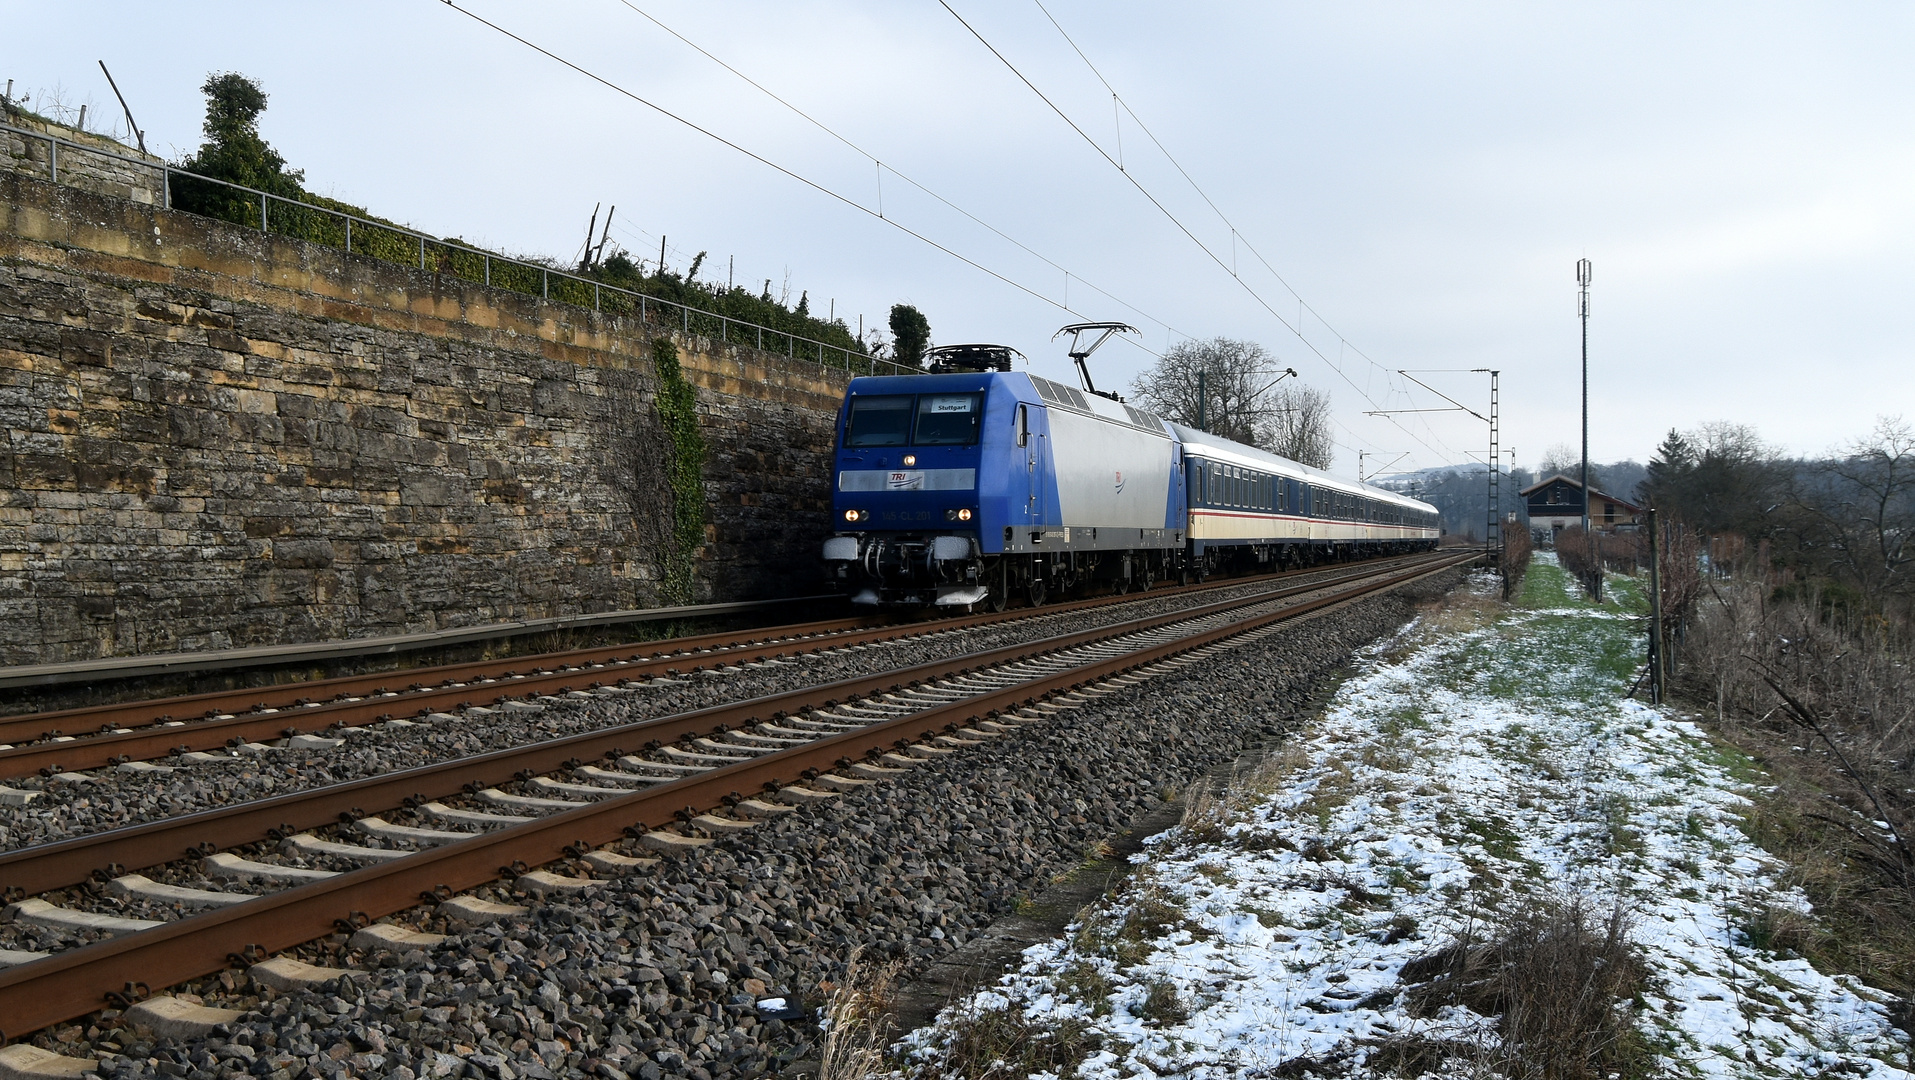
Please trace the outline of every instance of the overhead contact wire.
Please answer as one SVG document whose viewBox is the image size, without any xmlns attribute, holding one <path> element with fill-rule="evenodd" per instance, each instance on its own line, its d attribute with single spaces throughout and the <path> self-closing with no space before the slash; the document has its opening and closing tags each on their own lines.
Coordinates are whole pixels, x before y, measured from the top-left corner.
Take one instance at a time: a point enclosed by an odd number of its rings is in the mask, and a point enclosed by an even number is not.
<svg viewBox="0 0 1915 1080">
<path fill-rule="evenodd" d="M 1291 296 L 1337 338 L 1339 345 L 1358 355 L 1375 371 L 1382 371 L 1390 385 L 1388 393 L 1402 395 L 1414 405 L 1408 389 L 1394 386 L 1391 372 L 1357 347 L 1302 296 L 1260 252 L 1215 202 L 1121 95 L 1054 16 L 1050 13 L 1041 0 L 1032 0 L 1035 4 L 1103 86 L 1170 163 L 1231 232 L 1233 244 L 1240 242 Z M 1425 430 L 1454 457 L 1454 452 L 1424 420 Z M 1330 362 L 1327 356 L 1318 351 L 1321 357 L 1349 381 L 1340 361 Z M 1374 406 L 1378 404 L 1367 391 L 1360 389 L 1359 393 Z M 1232 274 L 1236 274 L 1233 259 Z M 1392 420 L 1401 429 L 1403 425 Z"/>
<path fill-rule="evenodd" d="M 461 6 L 453 0 L 442 0 L 445 6 L 583 76 L 830 198 L 885 224 L 1035 299 L 1079 318 L 1085 316 L 1057 301 L 942 244 L 888 217 L 883 216 L 853 199 L 812 180 L 611 81 Z"/>
<path fill-rule="evenodd" d="M 1131 174 L 1025 75 L 987 39 L 956 11 L 947 0 L 939 0 L 940 5 L 1061 119 L 1116 170 L 1168 220 L 1227 274 L 1254 300 L 1371 405 L 1379 410 L 1383 407 L 1338 365 L 1330 359 L 1294 325 L 1224 260 L 1206 244 L 1148 189 Z M 1385 417 L 1407 435 L 1440 457 L 1440 453 L 1424 439 L 1391 417 Z"/>
<path fill-rule="evenodd" d="M 1191 336 L 1174 326 L 1101 287 L 1022 242 L 882 160 L 858 144 L 649 13 L 629 0 L 620 0 L 621 4 L 790 111 L 854 152 L 870 161 L 883 172 L 887 172 L 1034 258 L 1095 291 L 1132 312 L 1186 339 Z"/>
</svg>

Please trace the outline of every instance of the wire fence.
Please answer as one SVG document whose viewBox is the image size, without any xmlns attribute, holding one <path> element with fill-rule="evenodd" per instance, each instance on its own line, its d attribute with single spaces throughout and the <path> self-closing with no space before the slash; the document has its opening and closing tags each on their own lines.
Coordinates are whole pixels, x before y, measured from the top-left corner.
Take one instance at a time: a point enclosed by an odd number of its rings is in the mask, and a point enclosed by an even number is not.
<svg viewBox="0 0 1915 1080">
<path fill-rule="evenodd" d="M 189 190 L 202 201 L 216 192 L 222 220 L 277 236 L 308 241 L 454 278 L 612 315 L 626 315 L 729 345 L 737 345 L 852 372 L 895 374 L 921 373 L 922 369 L 858 352 L 852 349 L 624 288 L 534 262 L 510 258 L 412 230 L 190 172 L 163 162 L 120 154 L 1 122 L 0 131 L 46 142 L 48 179 L 60 183 L 60 152 L 101 157 L 154 170 L 159 174 L 161 207 L 172 211 L 176 191 Z"/>
</svg>

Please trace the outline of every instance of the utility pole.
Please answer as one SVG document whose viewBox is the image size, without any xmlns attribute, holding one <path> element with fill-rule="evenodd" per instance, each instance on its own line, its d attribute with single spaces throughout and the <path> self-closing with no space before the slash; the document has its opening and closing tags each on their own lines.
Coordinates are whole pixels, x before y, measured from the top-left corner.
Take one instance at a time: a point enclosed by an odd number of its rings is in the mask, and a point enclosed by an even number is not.
<svg viewBox="0 0 1915 1080">
<path fill-rule="evenodd" d="M 1486 423 L 1490 429 L 1487 523 L 1484 539 L 1486 546 L 1493 544 L 1492 552 L 1496 558 L 1495 571 L 1503 577 L 1502 524 L 1500 518 L 1500 472 L 1498 460 L 1500 433 L 1500 369 L 1468 369 L 1469 373 L 1480 373 L 1490 375 L 1490 408 L 1487 417 L 1419 379 L 1409 369 L 1397 369 L 1399 374 L 1450 403 L 1449 407 L 1366 411 L 1364 415 L 1387 415 L 1409 413 L 1463 411 Z M 1464 369 L 1423 369 L 1459 372 Z"/>
<path fill-rule="evenodd" d="M 1207 371 L 1200 370 L 1198 374 L 1198 401 L 1196 426 L 1197 430 L 1206 430 L 1206 415 Z"/>
<path fill-rule="evenodd" d="M 1588 326 L 1590 310 L 1589 288 L 1594 273 L 1590 259 L 1578 259 L 1576 267 L 1579 290 L 1579 315 L 1581 320 L 1582 426 L 1581 470 L 1582 506 L 1582 527 L 1589 549 L 1590 566 L 1585 587 L 1591 601 L 1601 601 L 1602 570 L 1598 546 L 1592 528 L 1589 481 L 1589 387 L 1588 364 Z"/>
<path fill-rule="evenodd" d="M 1485 537 L 1486 542 L 1492 545 L 1496 555 L 1499 575 L 1504 565 L 1504 546 L 1503 525 L 1500 507 L 1499 404 L 1499 370 L 1487 370 L 1490 377 L 1489 440 L 1489 522 Z"/>
<path fill-rule="evenodd" d="M 1652 704 L 1662 704 L 1665 688 L 1664 684 L 1667 668 L 1665 663 L 1662 611 L 1662 595 L 1660 579 L 1660 537 L 1656 510 L 1651 506 L 1646 513 L 1649 532 L 1651 613 L 1649 641 L 1650 680 Z"/>
</svg>

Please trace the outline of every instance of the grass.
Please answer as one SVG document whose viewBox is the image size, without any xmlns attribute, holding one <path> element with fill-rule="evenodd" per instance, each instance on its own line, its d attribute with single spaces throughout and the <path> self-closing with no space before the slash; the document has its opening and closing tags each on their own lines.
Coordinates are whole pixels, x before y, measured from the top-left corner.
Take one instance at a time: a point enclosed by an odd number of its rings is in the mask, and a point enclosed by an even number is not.
<svg viewBox="0 0 1915 1080">
<path fill-rule="evenodd" d="M 1623 888 L 1657 918 L 1673 918 L 1671 895 L 1705 904 L 1737 930 L 1730 965 L 1747 950 L 1809 958 L 1820 969 L 1853 971 L 1900 992 L 1915 965 L 1915 934 L 1865 936 L 1867 916 L 1886 899 L 1869 891 L 1816 823 L 1831 801 L 1759 788 L 1743 829 L 1772 852 L 1805 860 L 1785 883 L 1847 896 L 1847 928 L 1803 913 L 1761 887 L 1729 888 L 1710 869 L 1740 849 L 1721 778 L 1764 784 L 1765 753 L 1702 740 L 1617 704 L 1642 664 L 1641 584 L 1618 582 L 1599 608 L 1572 594 L 1559 566 L 1535 563 L 1512 606 L 1461 593 L 1421 607 L 1415 629 L 1388 643 L 1380 659 L 1415 663 L 1406 685 L 1387 672 L 1354 700 L 1389 705 L 1327 716 L 1321 734 L 1214 789 L 1190 792 L 1182 827 L 1157 851 L 1166 868 L 1141 873 L 1081 922 L 1049 978 L 994 1015 L 971 1020 L 939 1076 L 1070 1075 L 1101 1049 L 1117 1054 L 1124 1069 L 1180 1070 L 1179 1026 L 1233 992 L 1219 983 L 1174 981 L 1170 953 L 1203 933 L 1195 921 L 1241 914 L 1286 944 L 1335 926 L 1326 941 L 1361 937 L 1424 952 L 1399 978 L 1349 1005 L 1298 1003 L 1313 1013 L 1410 1005 L 1420 1022 L 1328 1058 L 1287 1060 L 1260 1076 L 1344 1075 L 1367 1053 L 1362 1075 L 1461 1075 L 1604 1080 L 1699 1072 L 1672 1060 L 1706 1051 L 1658 1006 L 1684 962 L 1657 951 L 1655 985 L 1622 901 L 1596 901 L 1541 886 L 1545 873 L 1576 880 L 1588 864 L 1640 879 L 1679 870 L 1660 893 Z M 1364 835 L 1343 836 L 1355 821 L 1405 805 L 1472 875 L 1446 872 L 1441 885 L 1366 852 Z M 1785 1006 L 1792 976 L 1758 965 L 1724 983 L 1718 957 L 1691 971 L 1756 1020 L 1807 1024 Z M 1286 848 L 1270 892 L 1246 887 L 1261 871 L 1223 864 L 1212 846 L 1226 853 Z M 1114 1012 L 1152 1030 L 1133 1053 L 1097 1022 Z M 1499 759 L 1499 787 L 1483 787 L 1451 754 Z M 1604 756 L 1614 751 L 1621 767 L 1664 782 L 1631 788 Z M 1551 855 L 1530 836 L 1537 822 L 1567 846 Z M 1433 683 L 1469 699 L 1456 714 Z M 1460 935 L 1428 953 L 1446 930 Z"/>
<path fill-rule="evenodd" d="M 1800 956 L 1822 971 L 1846 973 L 1907 1000 L 1915 997 L 1915 900 L 1855 858 L 1855 841 L 1839 819 L 1846 816 L 1829 794 L 1843 782 L 1825 760 L 1791 751 L 1788 733 L 1775 734 L 1740 725 L 1725 725 L 1712 730 L 1727 755 L 1747 761 L 1750 771 L 1766 765 L 1765 784 L 1751 791 L 1752 805 L 1739 822 L 1747 837 L 1787 864 L 1781 882 L 1801 888 L 1812 904 L 1813 915 L 1768 906 L 1740 913 L 1739 927 L 1753 946 L 1766 947 L 1772 942 Z"/>
<path fill-rule="evenodd" d="M 856 951 L 847 960 L 846 973 L 838 983 L 826 985 L 825 1028 L 818 1080 L 864 1080 L 885 1071 L 885 1049 L 891 1030 L 883 1018 L 889 1010 L 891 992 L 902 964 L 896 961 L 874 967 L 863 965 Z"/>
<path fill-rule="evenodd" d="M 1034 1018 L 1017 1004 L 998 1007 L 967 1005 L 941 1018 L 942 1042 L 930 1052 L 919 1054 L 902 1071 L 915 1080 L 1020 1080 L 1038 1072 L 1067 1077 L 1102 1046 L 1102 1040 L 1085 1019 L 1074 1017 L 1059 1020 L 1046 1017 Z"/>
</svg>

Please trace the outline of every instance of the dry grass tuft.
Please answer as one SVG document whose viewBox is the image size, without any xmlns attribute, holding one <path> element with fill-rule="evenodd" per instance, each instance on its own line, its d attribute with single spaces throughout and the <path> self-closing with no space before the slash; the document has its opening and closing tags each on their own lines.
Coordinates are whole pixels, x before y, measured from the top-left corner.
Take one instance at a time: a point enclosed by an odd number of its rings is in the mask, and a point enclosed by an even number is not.
<svg viewBox="0 0 1915 1080">
<path fill-rule="evenodd" d="M 1646 968 L 1628 937 L 1629 916 L 1620 905 L 1605 912 L 1593 911 L 1581 897 L 1544 899 L 1504 919 L 1486 938 L 1468 932 L 1444 949 L 1406 964 L 1400 979 L 1410 985 L 1408 1003 L 1414 1015 L 1432 1016 L 1446 1006 L 1461 1005 L 1480 1015 L 1497 1018 L 1497 1045 L 1464 1049 L 1452 1040 L 1408 1039 L 1382 1047 L 1378 1061 L 1389 1068 L 1424 1068 L 1461 1057 L 1512 1077 L 1557 1080 L 1594 1080 L 1637 1075 L 1648 1062 L 1634 1027 L 1633 1000 L 1645 984 Z"/>
<path fill-rule="evenodd" d="M 1249 769 L 1231 776 L 1221 788 L 1194 788 L 1190 791 L 1180 823 L 1183 839 L 1190 843 L 1212 846 L 1226 843 L 1228 827 L 1242 821 L 1249 812 L 1272 795 L 1293 785 L 1297 774 L 1310 766 L 1311 761 L 1306 751 L 1292 742 L 1286 742 Z"/>
<path fill-rule="evenodd" d="M 891 1032 L 886 1016 L 890 1006 L 890 994 L 902 964 L 897 960 L 874 966 L 863 965 L 856 949 L 848 960 L 843 982 L 825 984 L 824 1034 L 818 1080 L 864 1080 L 885 1072 L 885 1051 Z"/>
<path fill-rule="evenodd" d="M 1102 1043 L 1084 1019 L 1033 1018 L 1016 1002 L 997 1007 L 972 1002 L 958 1006 L 939 1019 L 943 1042 L 932 1053 L 917 1055 L 902 1072 L 912 1080 L 1020 1080 L 1037 1072 L 1069 1077 Z"/>
</svg>

